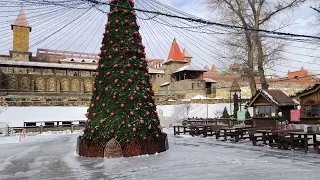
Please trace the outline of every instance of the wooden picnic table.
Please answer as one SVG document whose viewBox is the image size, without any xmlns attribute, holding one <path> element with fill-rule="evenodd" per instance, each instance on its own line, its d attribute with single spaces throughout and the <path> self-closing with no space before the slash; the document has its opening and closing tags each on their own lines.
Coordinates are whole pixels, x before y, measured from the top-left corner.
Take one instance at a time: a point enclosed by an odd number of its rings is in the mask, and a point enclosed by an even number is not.
<svg viewBox="0 0 320 180">
<path fill-rule="evenodd" d="M 291 145 L 291 149 L 294 149 L 294 144 L 293 142 L 295 138 L 294 136 L 296 135 L 301 136 L 303 136 L 304 144 L 305 153 L 307 153 L 309 149 L 308 148 L 309 145 L 313 145 L 316 150 L 317 146 L 317 142 L 316 137 L 318 135 L 320 135 L 320 131 L 315 131 L 313 132 L 289 132 L 290 136 Z M 313 143 L 311 144 L 308 143 L 309 137 L 307 136 L 312 135 L 313 139 Z"/>
<path fill-rule="evenodd" d="M 271 145 L 273 141 L 273 140 L 277 135 L 278 137 L 278 133 L 279 131 L 277 130 L 256 130 L 257 133 L 261 133 L 262 134 L 262 138 L 263 144 L 266 144 L 267 146 L 267 140 L 269 140 L 269 145 Z"/>
<path fill-rule="evenodd" d="M 238 142 L 240 138 L 240 135 L 242 139 L 243 137 L 245 132 L 248 131 L 249 128 L 252 128 L 252 126 L 244 126 L 242 127 L 226 127 L 220 128 L 220 130 L 224 131 L 223 134 L 225 140 L 227 140 L 227 138 L 228 136 L 233 137 L 235 138 L 235 142 Z"/>
</svg>

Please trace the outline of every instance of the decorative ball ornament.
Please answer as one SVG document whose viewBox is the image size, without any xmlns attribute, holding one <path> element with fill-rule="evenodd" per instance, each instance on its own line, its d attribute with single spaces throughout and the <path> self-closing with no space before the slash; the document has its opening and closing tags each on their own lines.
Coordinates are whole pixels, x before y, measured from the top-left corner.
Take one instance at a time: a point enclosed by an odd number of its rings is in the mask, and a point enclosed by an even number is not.
<svg viewBox="0 0 320 180">
<path fill-rule="evenodd" d="M 132 128 L 132 132 L 136 132 L 136 128 Z"/>
<path fill-rule="evenodd" d="M 120 59 L 124 59 L 124 55 L 123 57 L 121 54 Z"/>
<path fill-rule="evenodd" d="M 96 76 L 100 76 L 100 73 L 98 72 L 96 72 Z"/>
<path fill-rule="evenodd" d="M 105 55 L 107 52 L 107 50 L 102 51 L 104 52 Z"/>
<path fill-rule="evenodd" d="M 122 121 L 121 124 L 122 126 L 126 124 L 125 121 Z"/>
<path fill-rule="evenodd" d="M 130 52 L 130 49 L 128 48 L 126 48 L 126 52 Z"/>
<path fill-rule="evenodd" d="M 143 80 L 142 79 L 141 84 L 145 84 L 145 81 Z"/>
<path fill-rule="evenodd" d="M 127 30 L 126 29 L 125 34 L 129 34 L 129 31 Z"/>
<path fill-rule="evenodd" d="M 103 102 L 102 107 L 106 107 L 106 104 L 104 103 Z"/>
<path fill-rule="evenodd" d="M 108 30 L 104 33 L 109 34 L 111 32 Z"/>
<path fill-rule="evenodd" d="M 112 39 L 110 42 L 109 40 L 109 44 L 113 44 L 113 43 Z"/>
<path fill-rule="evenodd" d="M 125 41 L 121 40 L 120 43 L 123 44 L 124 42 Z"/>
<path fill-rule="evenodd" d="M 110 76 L 111 74 L 112 73 L 108 72 L 107 71 L 106 76 Z"/>
<path fill-rule="evenodd" d="M 125 23 L 129 23 L 129 20 L 127 19 L 125 19 Z"/>
<path fill-rule="evenodd" d="M 112 117 L 116 114 L 113 112 L 111 112 L 110 115 Z"/>
<path fill-rule="evenodd" d="M 116 79 L 115 78 L 114 83 L 118 83 L 118 81 L 120 80 Z"/>
<path fill-rule="evenodd" d="M 112 59 L 112 55 L 109 55 L 108 58 L 111 59 Z"/>
<path fill-rule="evenodd" d="M 115 29 L 115 32 L 119 32 L 119 29 Z"/>
<path fill-rule="evenodd" d="M 128 80 L 128 81 L 131 85 L 133 82 L 133 80 L 129 79 Z"/>
<path fill-rule="evenodd" d="M 134 97 L 132 96 L 130 96 L 130 100 L 134 100 Z"/>
<path fill-rule="evenodd" d="M 151 130 L 152 128 L 150 124 L 148 127 L 148 130 Z"/>
<path fill-rule="evenodd" d="M 100 67 L 103 68 L 106 66 L 103 64 L 101 64 Z"/>
<path fill-rule="evenodd" d="M 143 68 L 143 64 L 142 66 L 140 63 L 139 68 Z"/>
<path fill-rule="evenodd" d="M 129 64 L 125 65 L 129 68 L 131 67 L 131 64 Z"/>
<path fill-rule="evenodd" d="M 118 68 L 118 64 L 116 64 L 115 63 L 114 68 Z"/>
<path fill-rule="evenodd" d="M 137 31 L 135 31 L 134 34 L 137 35 L 140 33 Z"/>
<path fill-rule="evenodd" d="M 96 105 L 92 104 L 91 103 L 91 107 L 94 107 Z"/>
<path fill-rule="evenodd" d="M 131 57 L 135 60 L 138 58 L 135 56 Z"/>
<path fill-rule="evenodd" d="M 162 126 L 160 125 L 157 126 L 158 129 L 162 129 Z"/>
<path fill-rule="evenodd" d="M 99 101 L 100 99 L 99 95 L 98 97 L 97 95 L 96 100 Z"/>
<path fill-rule="evenodd" d="M 120 74 L 123 75 L 126 73 L 124 71 L 120 71 Z"/>
<path fill-rule="evenodd" d="M 116 47 L 114 51 L 117 52 L 120 50 L 117 48 Z"/>
<path fill-rule="evenodd" d="M 134 112 L 130 112 L 130 116 L 134 116 Z"/>
<path fill-rule="evenodd" d="M 138 103 L 138 106 L 141 107 L 142 107 L 143 104 L 142 103 Z"/>
<path fill-rule="evenodd" d="M 145 77 L 149 77 L 149 74 L 147 73 L 144 74 Z"/>
<path fill-rule="evenodd" d="M 117 13 L 120 11 L 117 9 L 115 9 L 114 12 Z"/>
<path fill-rule="evenodd" d="M 140 120 L 140 124 L 144 124 L 145 123 L 144 120 Z"/>
<path fill-rule="evenodd" d="M 131 43 L 134 44 L 135 44 L 135 41 L 132 40 Z"/>
<path fill-rule="evenodd" d="M 118 24 L 120 21 L 117 19 L 115 22 Z"/>
<path fill-rule="evenodd" d="M 138 76 L 139 74 L 139 72 L 135 72 L 135 75 Z"/>
<path fill-rule="evenodd" d="M 146 92 L 150 92 L 151 91 L 150 88 L 145 89 L 148 91 Z"/>
<path fill-rule="evenodd" d="M 144 99 L 147 99 L 149 97 L 145 96 L 144 95 Z"/>
<path fill-rule="evenodd" d="M 121 104 L 121 108 L 124 108 L 125 106 L 125 104 Z"/>
<path fill-rule="evenodd" d="M 159 134 L 156 134 L 157 139 L 159 136 Z"/>
<path fill-rule="evenodd" d="M 93 130 L 91 130 L 91 134 L 94 134 L 96 132 Z"/>
<path fill-rule="evenodd" d="M 91 114 L 88 112 L 84 115 L 87 117 Z"/>
<path fill-rule="evenodd" d="M 91 124 L 91 120 L 88 119 L 86 122 L 89 126 L 90 122 Z"/>
<path fill-rule="evenodd" d="M 152 121 L 156 123 L 157 120 L 156 119 L 152 119 L 154 120 Z"/>
<path fill-rule="evenodd" d="M 92 98 L 90 98 L 90 102 L 92 102 Z"/>
<path fill-rule="evenodd" d="M 121 87 L 121 91 L 125 91 L 125 87 Z"/>
<path fill-rule="evenodd" d="M 103 124 L 104 122 L 104 120 L 100 120 L 100 124 Z"/>
<path fill-rule="evenodd" d="M 96 117 L 96 113 L 93 113 L 93 117 Z"/>
<path fill-rule="evenodd" d="M 136 87 L 136 91 L 140 91 L 140 87 Z"/>
<path fill-rule="evenodd" d="M 112 96 L 113 99 L 117 99 L 116 98 L 115 94 L 114 96 Z"/>
<path fill-rule="evenodd" d="M 101 80 L 100 79 L 99 84 L 102 84 L 103 81 Z"/>
<path fill-rule="evenodd" d="M 141 50 L 136 51 L 140 54 L 142 53 Z"/>
<path fill-rule="evenodd" d="M 97 89 L 95 88 L 93 90 L 95 93 Z"/>
<path fill-rule="evenodd" d="M 129 12 L 127 10 L 123 10 L 124 14 L 125 13 Z"/>
<path fill-rule="evenodd" d="M 148 110 L 146 113 L 147 116 L 150 116 L 150 112 Z"/>
<path fill-rule="evenodd" d="M 114 134 L 115 130 L 113 129 L 109 131 L 111 132 L 109 133 Z"/>
</svg>

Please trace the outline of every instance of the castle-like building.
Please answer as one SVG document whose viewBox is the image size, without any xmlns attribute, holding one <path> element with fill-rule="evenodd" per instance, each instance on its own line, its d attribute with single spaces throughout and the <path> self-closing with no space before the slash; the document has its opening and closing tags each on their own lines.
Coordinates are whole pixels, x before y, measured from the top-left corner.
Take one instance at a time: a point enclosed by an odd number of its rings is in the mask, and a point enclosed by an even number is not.
<svg viewBox="0 0 320 180">
<path fill-rule="evenodd" d="M 91 53 L 82 53 L 60 50 L 38 49 L 34 57 L 29 49 L 29 36 L 32 30 L 23 11 L 21 10 L 15 22 L 11 25 L 13 33 L 13 48 L 8 55 L 0 55 L 0 87 L 1 95 L 11 105 L 85 105 L 91 97 L 92 89 L 96 68 L 98 64 L 98 55 Z M 192 57 L 188 54 L 186 49 L 181 50 L 176 40 L 173 41 L 167 60 L 155 59 L 148 59 L 149 72 L 156 98 L 158 101 L 179 98 L 191 98 L 195 96 L 200 95 L 211 97 L 215 96 L 214 80 L 208 78 L 204 78 L 203 74 L 206 70 L 197 67 L 192 64 Z"/>
</svg>

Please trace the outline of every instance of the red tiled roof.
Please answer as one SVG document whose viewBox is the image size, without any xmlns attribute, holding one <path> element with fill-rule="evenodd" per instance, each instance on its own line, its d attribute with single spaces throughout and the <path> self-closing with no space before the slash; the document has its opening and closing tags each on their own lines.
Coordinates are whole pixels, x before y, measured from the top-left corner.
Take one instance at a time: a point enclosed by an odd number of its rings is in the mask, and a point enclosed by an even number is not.
<svg viewBox="0 0 320 180">
<path fill-rule="evenodd" d="M 167 59 L 167 61 L 183 61 L 184 59 L 183 54 L 182 54 L 179 46 L 175 38 L 172 43 L 169 55 Z"/>
</svg>

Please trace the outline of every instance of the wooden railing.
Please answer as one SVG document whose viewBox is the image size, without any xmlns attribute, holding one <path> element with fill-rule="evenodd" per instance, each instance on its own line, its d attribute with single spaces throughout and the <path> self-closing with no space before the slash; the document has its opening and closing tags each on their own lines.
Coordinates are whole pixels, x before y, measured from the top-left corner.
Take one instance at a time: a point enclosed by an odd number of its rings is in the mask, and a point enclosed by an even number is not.
<svg viewBox="0 0 320 180">
<path fill-rule="evenodd" d="M 37 133 L 41 134 L 45 132 L 54 131 L 65 131 L 70 130 L 72 134 L 72 132 L 81 130 L 85 125 L 83 124 L 71 124 L 67 125 L 47 125 L 41 126 L 43 125 L 37 126 L 33 126 L 15 127 L 8 127 L 7 136 L 9 136 L 9 132 L 18 133 L 22 133 L 23 130 L 25 130 L 25 133 Z"/>
</svg>

